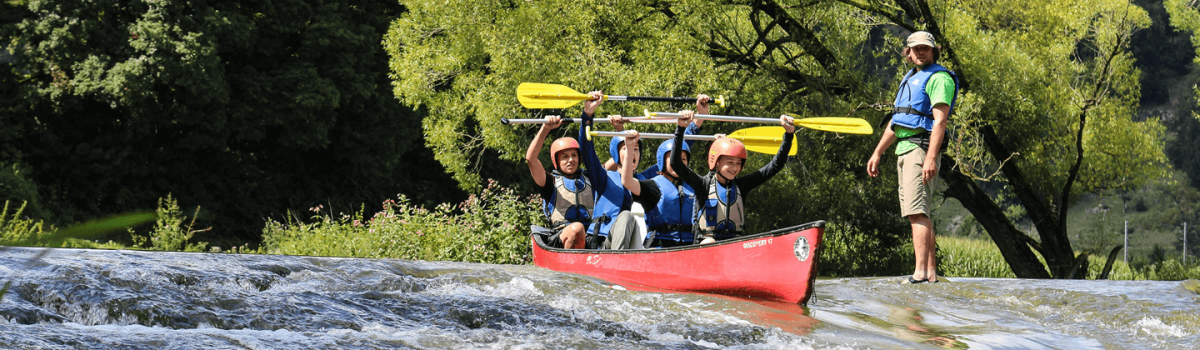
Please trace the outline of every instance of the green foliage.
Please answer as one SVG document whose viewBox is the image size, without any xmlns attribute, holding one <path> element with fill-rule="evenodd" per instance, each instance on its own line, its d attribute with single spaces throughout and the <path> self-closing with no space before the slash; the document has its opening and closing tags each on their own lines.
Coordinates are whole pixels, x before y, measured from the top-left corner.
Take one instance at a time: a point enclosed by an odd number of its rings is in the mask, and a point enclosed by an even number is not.
<svg viewBox="0 0 1200 350">
<path fill-rule="evenodd" d="M 873 27 L 855 8 L 829 2 L 789 3 L 790 11 L 706 1 L 551 1 L 525 2 L 449 3 L 438 1 L 407 1 L 408 12 L 393 24 L 383 43 L 389 55 L 395 96 L 406 103 L 429 110 L 423 124 L 427 144 L 464 189 L 477 187 L 481 177 L 495 174 L 476 171 L 484 163 L 505 162 L 509 171 L 527 178 L 522 159 L 536 126 L 503 126 L 499 120 L 531 114 L 519 106 L 513 93 L 521 82 L 557 83 L 582 91 L 601 90 L 615 95 L 664 96 L 725 95 L 731 103 L 729 108 L 714 107 L 713 113 L 773 117 L 786 112 L 800 117 L 843 116 L 888 88 L 871 73 L 878 58 L 868 42 Z M 747 196 L 750 233 L 819 220 L 855 228 L 851 235 L 887 247 L 899 246 L 903 225 L 899 217 L 893 174 L 881 181 L 870 181 L 863 169 L 876 139 L 804 130 L 797 133 L 800 152 L 783 172 Z M 641 115 L 642 110 L 673 111 L 694 106 L 657 103 L 607 102 L 597 114 Z M 728 133 L 757 124 L 709 122 L 704 124 L 704 133 Z M 762 25 L 783 14 L 803 24 L 793 33 Z M 671 132 L 672 125 L 628 125 L 642 132 Z M 746 168 L 752 170 L 767 162 L 768 156 L 754 155 Z M 691 159 L 703 159 L 708 144 L 698 143 Z M 654 160 L 653 147 L 644 147 L 643 160 Z M 809 43 L 800 39 L 804 35 L 817 35 L 822 41 Z M 870 271 L 881 268 L 864 266 L 842 271 Z M 692 162 L 699 173 L 707 172 L 702 161 Z M 808 56 L 808 52 L 829 53 L 819 59 Z M 574 108 L 561 113 L 574 118 L 579 112 Z M 880 118 L 879 113 L 863 112 L 863 117 Z M 575 133 L 569 126 L 560 135 Z"/>
<path fill-rule="evenodd" d="M 112 213 L 143 209 L 166 192 L 205 208 L 206 217 L 227 240 L 242 241 L 256 237 L 262 218 L 314 201 L 340 206 L 380 200 L 401 192 L 416 194 L 415 201 L 435 201 L 461 196 L 452 185 L 443 187 L 440 176 L 412 176 L 416 167 L 435 175 L 441 172 L 423 147 L 418 114 L 400 104 L 389 92 L 386 56 L 379 44 L 388 24 L 404 10 L 396 1 L 339 0 L 189 1 L 48 0 L 5 3 L 0 20 L 0 36 L 14 54 L 12 63 L 0 65 L 0 91 L 4 91 L 4 128 L 0 128 L 0 162 L 22 162 L 57 221 L 70 222 Z"/>
<path fill-rule="evenodd" d="M 5 201 L 3 209 L 0 213 L 0 246 L 17 245 L 21 243 L 34 241 L 41 237 L 44 233 L 44 223 L 40 220 L 34 220 L 20 217 L 26 208 L 27 203 L 24 203 L 11 214 L 11 218 L 8 214 L 10 201 Z"/>
<path fill-rule="evenodd" d="M 137 235 L 131 227 L 129 231 L 133 236 L 134 247 L 145 247 L 150 250 L 165 251 L 178 251 L 199 252 L 205 249 L 207 242 L 197 242 L 189 243 L 195 233 L 207 231 L 211 228 L 195 229 L 196 219 L 200 210 L 198 206 L 190 221 L 185 225 L 187 218 L 180 209 L 176 200 L 169 194 L 164 198 L 158 200 L 157 219 L 152 231 L 147 236 Z"/>
<path fill-rule="evenodd" d="M 937 255 L 939 274 L 944 276 L 977 277 L 1014 278 L 1015 276 L 995 245 L 990 241 L 944 236 L 938 236 L 937 240 L 938 246 Z"/>
<path fill-rule="evenodd" d="M 828 223 L 822 242 L 819 271 L 820 276 L 833 277 L 886 276 L 902 275 L 910 272 L 914 257 L 911 245 L 897 244 L 886 245 L 881 241 L 861 232 L 853 227 Z"/>
<path fill-rule="evenodd" d="M 1046 195 L 1052 205 L 1067 205 L 1052 199 L 1060 195 L 1077 152 L 1075 147 L 1081 119 L 1085 121 L 1082 141 L 1084 156 L 1078 180 L 1070 190 L 1068 202 L 1084 193 L 1097 193 L 1116 188 L 1136 188 L 1162 175 L 1165 159 L 1162 149 L 1163 128 L 1156 119 L 1138 123 L 1133 120 L 1139 96 L 1138 72 L 1128 51 L 1128 35 L 1150 24 L 1145 11 L 1127 2 L 1115 0 L 1089 2 L 1012 0 L 999 7 L 994 1 L 971 1 L 959 3 L 934 3 L 934 11 L 940 15 L 947 40 L 959 58 L 970 89 L 963 106 L 954 116 L 966 141 L 964 148 L 982 147 L 977 127 L 992 125 L 1008 148 L 1020 154 L 1012 160 L 1024 171 L 1026 178 L 1038 192 Z M 967 167 L 964 171 L 984 175 L 987 169 Z M 959 164 L 983 164 L 987 159 L 969 159 Z M 965 149 L 959 156 L 984 155 Z"/>
<path fill-rule="evenodd" d="M 269 221 L 263 231 L 263 244 L 257 252 L 272 254 L 307 255 L 454 261 L 485 263 L 524 264 L 532 260 L 529 236 L 529 225 L 541 223 L 542 219 L 536 198 L 519 196 L 511 189 L 501 187 L 494 181 L 490 181 L 479 195 L 474 195 L 458 205 L 442 204 L 431 210 L 415 205 L 402 195 L 398 201 L 388 200 L 383 203 L 383 209 L 367 218 L 363 210 L 351 215 L 342 213 L 322 212 L 322 205 L 309 209 L 316 214 L 309 223 L 296 219 L 289 219 L 283 222 Z"/>
</svg>

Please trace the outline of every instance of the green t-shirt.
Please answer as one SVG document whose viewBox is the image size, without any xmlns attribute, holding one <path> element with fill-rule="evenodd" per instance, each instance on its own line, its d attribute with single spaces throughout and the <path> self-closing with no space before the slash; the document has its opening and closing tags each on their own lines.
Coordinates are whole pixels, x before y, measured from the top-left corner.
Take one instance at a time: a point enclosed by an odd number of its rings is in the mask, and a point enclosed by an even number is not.
<svg viewBox="0 0 1200 350">
<path fill-rule="evenodd" d="M 933 106 L 941 104 L 950 105 L 953 101 L 955 88 L 954 79 L 945 71 L 936 73 L 930 77 L 925 88 Z M 894 125 L 893 129 L 897 138 L 903 138 L 915 135 L 927 131 L 923 129 L 915 129 Z M 896 155 L 903 155 L 919 147 L 918 145 L 907 141 L 901 141 L 897 144 Z"/>
</svg>

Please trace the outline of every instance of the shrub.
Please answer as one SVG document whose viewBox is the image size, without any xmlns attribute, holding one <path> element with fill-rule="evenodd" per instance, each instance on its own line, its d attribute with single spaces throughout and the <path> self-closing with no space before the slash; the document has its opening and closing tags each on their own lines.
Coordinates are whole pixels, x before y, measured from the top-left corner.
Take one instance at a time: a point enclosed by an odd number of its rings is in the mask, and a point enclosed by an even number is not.
<svg viewBox="0 0 1200 350">
<path fill-rule="evenodd" d="M 0 213 L 0 245 L 14 245 L 25 244 L 36 241 L 43 233 L 43 229 L 44 223 L 39 220 L 35 222 L 33 219 L 22 219 L 21 216 L 29 202 L 24 202 L 9 218 L 8 213 L 10 202 L 6 200 L 3 209 Z"/>
<path fill-rule="evenodd" d="M 899 275 L 912 272 L 903 269 L 912 267 L 914 257 L 910 243 L 889 247 L 879 240 L 852 227 L 838 224 L 828 223 L 822 243 L 822 248 L 818 270 L 821 276 L 831 277 L 876 276 L 884 275 L 888 276 Z"/>
<path fill-rule="evenodd" d="M 187 218 L 180 209 L 176 200 L 169 193 L 166 198 L 159 198 L 156 223 L 151 232 L 146 236 L 138 235 L 132 228 L 128 229 L 132 236 L 134 247 L 138 247 L 161 251 L 181 251 L 198 252 L 203 251 L 208 244 L 204 242 L 188 243 L 195 233 L 208 231 L 209 228 L 195 230 L 195 221 L 200 209 L 199 205 L 186 227 L 184 223 Z"/>
<path fill-rule="evenodd" d="M 283 222 L 269 220 L 263 231 L 263 244 L 257 252 L 273 254 L 308 255 L 453 261 L 506 264 L 526 264 L 532 260 L 528 226 L 542 223 L 537 197 L 516 195 L 512 189 L 498 186 L 496 181 L 490 180 L 482 192 L 457 205 L 443 203 L 432 210 L 413 205 L 406 196 L 400 195 L 396 201 L 388 200 L 382 203 L 382 210 L 365 220 L 365 209 L 353 214 L 322 212 L 322 205 L 309 210 L 315 214 L 308 223 L 290 216 Z"/>
</svg>

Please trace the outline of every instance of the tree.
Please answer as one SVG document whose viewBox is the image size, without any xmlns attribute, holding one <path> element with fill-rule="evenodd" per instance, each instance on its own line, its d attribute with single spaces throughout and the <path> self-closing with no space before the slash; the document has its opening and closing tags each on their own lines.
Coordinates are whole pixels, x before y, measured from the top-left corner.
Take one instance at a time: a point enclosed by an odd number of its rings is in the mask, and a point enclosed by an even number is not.
<svg viewBox="0 0 1200 350">
<path fill-rule="evenodd" d="M 837 3 L 813 2 L 787 9 L 775 2 L 643 1 L 521 1 L 449 4 L 433 1 L 406 2 L 409 11 L 393 24 L 384 43 L 391 58 L 395 95 L 406 103 L 429 111 L 423 123 L 428 145 L 464 188 L 475 188 L 484 173 L 476 170 L 500 160 L 523 179 L 528 177 L 519 163 L 535 129 L 500 125 L 500 120 L 542 112 L 522 110 L 513 92 L 521 82 L 559 83 L 583 91 L 602 89 L 609 94 L 656 96 L 724 95 L 732 101 L 729 108 L 713 110 L 722 114 L 769 116 L 791 111 L 799 117 L 842 116 L 884 89 L 873 75 L 886 62 L 869 49 L 870 40 L 882 41 L 884 34 L 866 21 L 842 19 L 863 15 L 861 11 Z M 869 181 L 862 168 L 875 141 L 861 136 L 847 136 L 804 130 L 799 135 L 800 152 L 784 172 L 748 197 L 752 232 L 822 219 L 831 222 L 835 236 L 866 244 L 850 246 L 847 255 L 862 258 L 862 265 L 829 266 L 825 273 L 850 274 L 899 274 L 886 252 L 900 248 L 902 227 L 893 182 Z M 682 105 L 608 102 L 600 108 L 602 114 L 640 115 L 643 109 L 672 111 L 693 107 Z M 753 125 L 714 122 L 705 124 L 705 133 L 728 132 Z M 642 132 L 670 132 L 669 126 L 633 125 Z M 765 156 L 753 155 L 748 163 L 755 168 L 766 161 Z M 706 144 L 694 149 L 693 159 L 702 159 Z M 561 112 L 575 118 L 579 110 L 569 109 Z M 652 160 L 654 155 L 648 151 L 642 159 Z M 891 198 L 879 205 L 879 198 Z"/>
<path fill-rule="evenodd" d="M 840 115 L 865 109 L 888 109 L 891 88 L 903 70 L 895 58 L 900 35 L 917 30 L 931 30 L 945 47 L 943 62 L 963 76 L 963 92 L 953 120 L 958 130 L 941 172 L 949 187 L 945 195 L 960 200 L 985 227 L 1019 277 L 1079 277 L 1078 261 L 1065 234 L 1066 208 L 1081 194 L 1136 187 L 1161 175 L 1163 159 L 1158 121 L 1133 122 L 1139 88 L 1128 50 L 1129 36 L 1149 23 L 1144 11 L 1126 2 L 969 1 L 931 4 L 925 1 L 755 1 L 515 2 L 453 6 L 416 1 L 392 28 L 386 41 L 396 82 L 394 92 L 403 101 L 430 109 L 423 126 L 439 160 L 468 188 L 475 183 L 472 158 L 487 148 L 514 162 L 520 154 L 522 132 L 498 124 L 500 118 L 523 114 L 511 95 L 521 81 L 553 82 L 588 89 L 608 87 L 612 93 L 687 95 L 703 92 L 730 95 L 736 106 L 723 112 L 730 114 L 773 115 L 781 111 L 806 111 L 804 115 Z M 778 184 L 805 185 L 809 196 L 772 188 L 768 207 L 795 209 L 797 203 L 830 204 L 839 211 L 802 208 L 804 214 L 819 214 L 868 231 L 900 230 L 894 207 L 867 204 L 894 201 L 894 189 L 865 178 L 861 168 L 872 142 L 806 132 L 799 161 Z M 1040 240 L 1019 231 L 975 181 L 987 179 L 1006 183 L 1035 224 Z M 644 105 L 609 105 L 604 112 L 634 114 Z M 788 217 L 768 208 L 760 218 Z M 867 112 L 859 114 L 877 121 L 883 114 Z M 1034 250 L 1046 258 L 1049 270 L 1040 264 Z M 1003 177 L 989 177 L 989 166 Z"/>
<path fill-rule="evenodd" d="M 1162 126 L 1155 120 L 1133 122 L 1139 94 L 1137 75 L 1128 48 L 1130 35 L 1149 24 L 1145 12 L 1125 1 L 1070 2 L 1064 1 L 1009 1 L 1001 6 L 989 1 L 929 4 L 919 0 L 914 2 L 918 11 L 905 10 L 906 17 L 892 16 L 900 6 L 886 2 L 845 1 L 909 29 L 927 29 L 943 40 L 950 63 L 964 78 L 963 104 L 954 117 L 960 136 L 954 158 L 944 157 L 941 175 L 950 187 L 945 194 L 962 202 L 985 227 L 1018 277 L 1035 278 L 1083 278 L 1089 251 L 1076 256 L 1066 235 L 1067 208 L 1082 194 L 1135 188 L 1163 175 Z M 1018 230 L 974 180 L 985 177 L 985 163 L 999 164 L 1002 179 L 1018 198 L 1037 228 L 1038 240 Z M 1034 249 L 1047 261 L 1044 267 L 1038 261 Z"/>
<path fill-rule="evenodd" d="M 321 202 L 351 212 L 364 202 L 380 201 L 401 192 L 426 193 L 422 198 L 442 199 L 457 192 L 439 188 L 436 176 L 416 177 L 412 168 L 436 165 L 421 161 L 420 114 L 400 105 L 389 93 L 385 56 L 378 44 L 389 22 L 404 10 L 393 2 L 337 0 L 158 1 L 148 2 L 47 0 L 6 2 L 0 32 L 15 56 L 11 66 L 4 65 L 4 100 L 18 101 L 4 129 L 21 128 L 22 136 L 3 140 L 18 147 L 20 161 L 31 169 L 32 178 L 60 221 L 72 221 L 107 213 L 149 208 L 165 193 L 173 193 L 185 207 L 201 205 L 218 231 L 245 239 L 257 235 L 263 218 L 290 208 L 306 208 Z"/>
</svg>

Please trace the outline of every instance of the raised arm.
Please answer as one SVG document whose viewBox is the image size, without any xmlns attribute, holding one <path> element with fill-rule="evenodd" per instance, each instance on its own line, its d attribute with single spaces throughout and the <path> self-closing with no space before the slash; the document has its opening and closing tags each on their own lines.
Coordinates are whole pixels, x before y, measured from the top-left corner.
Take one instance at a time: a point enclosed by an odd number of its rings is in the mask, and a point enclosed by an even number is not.
<svg viewBox="0 0 1200 350">
<path fill-rule="evenodd" d="M 608 181 L 606 171 L 603 167 L 596 153 L 594 144 L 589 138 L 587 131 L 593 124 L 593 117 L 596 110 L 603 101 L 603 96 L 601 91 L 593 91 L 589 93 L 592 100 L 583 101 L 584 109 L 581 117 L 582 121 L 578 137 L 578 141 L 581 146 L 580 155 L 582 160 L 582 164 L 586 167 L 585 173 L 588 177 L 594 189 L 601 193 L 605 192 Z"/>
<path fill-rule="evenodd" d="M 546 123 L 543 124 L 538 133 L 532 141 L 527 151 L 525 159 L 531 175 L 538 187 L 545 187 L 546 172 L 544 167 L 540 161 L 539 155 L 545 139 L 549 136 L 550 131 L 557 128 L 562 124 L 560 116 L 549 116 Z"/>
<path fill-rule="evenodd" d="M 690 186 L 694 189 L 704 188 L 703 178 L 694 172 L 687 164 L 682 161 L 682 152 L 672 151 L 670 160 L 672 168 L 682 181 Z M 683 117 L 679 118 L 678 125 L 675 134 L 673 150 L 681 150 L 685 133 L 685 127 L 691 124 L 694 115 L 694 111 L 682 111 Z"/>
<path fill-rule="evenodd" d="M 626 146 L 622 152 L 621 157 L 622 164 L 620 171 L 623 186 L 634 196 L 640 196 L 642 192 L 640 182 L 634 176 L 636 165 L 633 161 L 633 157 L 629 154 L 634 147 L 628 146 L 637 144 L 639 137 L 639 133 L 635 130 L 628 130 L 624 142 Z"/>
<path fill-rule="evenodd" d="M 781 115 L 780 121 L 785 130 L 779 150 L 772 160 L 761 168 L 752 173 L 737 179 L 739 188 L 744 192 L 748 192 L 771 178 L 783 169 L 788 160 L 791 147 L 794 140 L 795 131 L 794 120 L 791 116 Z"/>
</svg>

